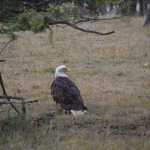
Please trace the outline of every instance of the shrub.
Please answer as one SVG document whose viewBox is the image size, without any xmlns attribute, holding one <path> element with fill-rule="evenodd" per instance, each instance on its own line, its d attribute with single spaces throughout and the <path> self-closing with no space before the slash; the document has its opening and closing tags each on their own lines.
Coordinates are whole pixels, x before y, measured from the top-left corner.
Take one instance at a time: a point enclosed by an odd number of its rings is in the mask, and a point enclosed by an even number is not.
<svg viewBox="0 0 150 150">
<path fill-rule="evenodd" d="M 134 1 L 127 1 L 129 2 L 124 2 L 120 3 L 120 6 L 122 14 L 129 15 L 133 14 L 135 12 L 134 7 Z"/>
<path fill-rule="evenodd" d="M 49 4 L 49 6 L 48 10 L 50 14 L 50 16 L 56 20 L 68 20 L 68 19 L 70 20 L 75 19 L 79 17 L 79 8 L 75 5 L 73 4 L 75 3 L 71 3 L 67 2 L 69 3 L 63 3 L 60 5 Z"/>
<path fill-rule="evenodd" d="M 46 28 L 47 26 L 47 25 L 44 20 L 43 16 L 39 13 L 32 11 L 28 12 L 27 12 L 19 16 L 17 20 L 17 23 L 16 30 L 17 28 L 24 31 L 26 30 L 30 30 L 34 32 L 37 32 L 42 30 Z"/>
<path fill-rule="evenodd" d="M 0 33 L 4 34 L 8 34 L 12 33 L 16 31 L 24 31 L 29 30 L 34 32 L 38 32 L 43 30 L 48 27 L 48 25 L 44 19 L 44 18 L 40 13 L 33 11 L 29 11 L 31 12 L 25 12 L 9 22 L 2 25 L 4 26 L 0 27 Z"/>
<path fill-rule="evenodd" d="M 23 9 L 22 5 L 22 1 L 18 0 L 0 0 L 0 21 L 6 21 L 12 17 L 14 17 L 16 14 L 17 13 Z"/>
</svg>

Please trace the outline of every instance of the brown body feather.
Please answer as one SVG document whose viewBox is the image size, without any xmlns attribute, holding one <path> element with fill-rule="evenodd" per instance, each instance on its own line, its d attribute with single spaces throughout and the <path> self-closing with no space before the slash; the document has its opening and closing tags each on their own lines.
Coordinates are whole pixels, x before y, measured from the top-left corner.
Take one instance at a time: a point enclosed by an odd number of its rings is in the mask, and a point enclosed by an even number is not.
<svg viewBox="0 0 150 150">
<path fill-rule="evenodd" d="M 84 106 L 83 100 L 81 96 L 80 91 L 73 81 L 72 81 L 67 77 L 58 77 L 52 82 L 51 87 L 51 94 L 53 98 L 53 100 L 57 103 L 55 104 L 60 104 L 60 105 L 63 109 L 68 111 L 73 110 L 79 110 L 83 111 L 88 109 Z"/>
</svg>

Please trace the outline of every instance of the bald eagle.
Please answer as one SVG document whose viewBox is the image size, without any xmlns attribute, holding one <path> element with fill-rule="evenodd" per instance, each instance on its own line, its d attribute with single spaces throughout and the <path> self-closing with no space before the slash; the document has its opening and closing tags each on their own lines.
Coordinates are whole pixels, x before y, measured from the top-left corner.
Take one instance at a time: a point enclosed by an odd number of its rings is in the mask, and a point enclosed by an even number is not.
<svg viewBox="0 0 150 150">
<path fill-rule="evenodd" d="M 57 103 L 55 104 L 59 104 L 64 111 L 67 112 L 71 113 L 75 116 L 83 114 L 87 112 L 87 107 L 85 107 L 82 97 L 80 93 L 80 91 L 73 81 L 70 79 L 66 73 L 68 69 L 67 68 L 65 65 L 61 65 L 57 67 L 55 71 L 55 78 L 51 85 L 51 94 L 53 98 L 53 100 Z"/>
</svg>

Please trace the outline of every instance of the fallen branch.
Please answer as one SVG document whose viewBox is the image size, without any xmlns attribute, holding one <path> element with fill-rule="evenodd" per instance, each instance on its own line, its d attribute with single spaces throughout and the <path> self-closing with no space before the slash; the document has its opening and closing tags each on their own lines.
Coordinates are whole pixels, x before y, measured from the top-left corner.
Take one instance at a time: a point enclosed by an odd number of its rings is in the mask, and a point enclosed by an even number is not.
<svg viewBox="0 0 150 150">
<path fill-rule="evenodd" d="M 8 99 L 13 100 L 12 103 L 19 103 L 17 104 L 21 103 L 22 99 L 23 101 L 24 99 L 25 103 L 30 103 L 39 102 L 39 100 L 27 100 L 27 98 L 20 97 L 14 96 L 0 96 L 0 99 Z M 4 102 L 2 101 L 0 100 L 0 102 Z M 16 100 L 18 101 L 13 101 Z M 21 101 L 20 102 L 20 100 L 21 100 Z"/>
<path fill-rule="evenodd" d="M 22 97 L 10 96 L 0 96 L 0 99 L 10 99 L 21 100 L 26 99 Z"/>
<path fill-rule="evenodd" d="M 71 23 L 67 21 L 56 21 L 51 19 L 47 17 L 45 17 L 45 21 L 50 25 L 54 25 L 63 24 L 67 25 L 73 28 L 83 32 L 97 34 L 97 35 L 101 35 L 106 36 L 104 35 L 109 35 L 115 32 L 116 31 L 112 31 L 104 33 L 99 32 L 91 30 L 86 29 L 79 27 L 75 24 Z"/>
<path fill-rule="evenodd" d="M 27 101 L 24 103 L 29 104 L 39 102 L 39 100 L 29 100 L 31 101 Z"/>
<path fill-rule="evenodd" d="M 7 94 L 4 86 L 3 79 L 1 73 L 0 74 L 0 84 L 2 88 L 3 94 L 3 95 L 7 96 Z M 20 114 L 20 112 L 16 107 L 11 101 L 8 97 L 7 100 L 11 107 L 19 114 Z"/>
<path fill-rule="evenodd" d="M 7 60 L 2 60 L 4 59 L 0 60 L 0 62 L 5 62 Z"/>
<path fill-rule="evenodd" d="M 38 100 L 31 100 L 23 102 L 26 104 L 30 104 L 35 103 L 40 101 Z M 5 105 L 10 104 L 10 102 L 2 100 L 0 100 L 0 105 L 7 104 Z M 22 104 L 22 102 L 20 101 L 11 101 L 12 104 Z"/>
</svg>

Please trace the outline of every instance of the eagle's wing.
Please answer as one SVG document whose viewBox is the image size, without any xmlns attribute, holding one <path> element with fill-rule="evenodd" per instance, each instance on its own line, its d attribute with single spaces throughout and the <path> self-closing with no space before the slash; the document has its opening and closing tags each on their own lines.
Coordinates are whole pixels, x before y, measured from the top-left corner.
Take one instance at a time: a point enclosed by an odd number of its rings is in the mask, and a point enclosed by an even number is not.
<svg viewBox="0 0 150 150">
<path fill-rule="evenodd" d="M 51 89 L 51 93 L 53 97 L 56 102 L 56 103 L 60 103 L 63 108 L 66 109 L 70 110 L 71 109 L 76 110 L 80 110 L 85 109 L 85 106 L 84 106 L 82 98 L 79 90 L 75 84 L 74 82 L 67 78 L 61 78 L 63 77 L 56 79 L 54 83 L 52 84 Z"/>
<path fill-rule="evenodd" d="M 63 91 L 61 83 L 56 79 L 52 82 L 51 87 L 51 94 L 53 98 L 53 100 L 57 103 L 55 104 L 60 103 L 64 101 L 63 98 Z"/>
</svg>

